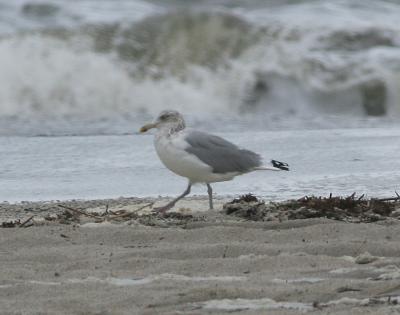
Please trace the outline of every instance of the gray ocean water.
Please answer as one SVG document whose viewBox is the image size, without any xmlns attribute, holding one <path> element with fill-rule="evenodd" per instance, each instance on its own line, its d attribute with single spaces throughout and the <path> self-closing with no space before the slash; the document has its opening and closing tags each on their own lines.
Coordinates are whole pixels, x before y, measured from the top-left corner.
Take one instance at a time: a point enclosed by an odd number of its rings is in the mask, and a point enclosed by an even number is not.
<svg viewBox="0 0 400 315">
<path fill-rule="evenodd" d="M 221 194 L 237 194 L 251 191 L 274 200 L 297 197 L 307 194 L 351 193 L 355 191 L 375 196 L 392 195 L 399 185 L 400 51 L 400 1 L 311 1 L 249 1 L 237 0 L 199 1 L 167 0 L 163 1 L 91 0 L 70 1 L 66 0 L 0 0 L 0 200 L 16 201 L 129 196 L 172 195 L 182 190 L 185 181 L 167 172 L 156 158 L 150 137 L 133 135 L 140 125 L 152 119 L 161 109 L 170 108 L 182 111 L 191 126 L 216 133 L 265 156 L 290 162 L 293 171 L 285 174 L 257 173 L 245 175 L 233 182 L 216 184 L 216 191 Z M 201 187 L 196 192 L 205 193 Z"/>
<path fill-rule="evenodd" d="M 186 180 L 168 171 L 157 158 L 152 142 L 152 136 L 126 136 L 29 137 L 0 137 L 0 157 L 2 164 L 0 171 L 0 199 L 6 201 L 106 198 L 125 196 L 142 196 L 175 195 L 182 192 L 186 186 Z M 260 171 L 238 177 L 233 181 L 213 184 L 215 193 L 220 196 L 253 193 L 271 200 L 281 200 L 315 194 L 327 196 L 331 193 L 348 196 L 354 192 L 375 197 L 394 196 L 396 190 L 400 192 L 400 129 L 380 129 L 345 129 L 288 131 L 233 132 L 219 133 L 224 137 L 252 150 L 259 152 L 267 161 L 272 158 L 288 162 L 291 167 L 291 172 L 272 172 Z M 206 187 L 199 185 L 192 190 L 194 194 L 206 195 Z"/>
</svg>

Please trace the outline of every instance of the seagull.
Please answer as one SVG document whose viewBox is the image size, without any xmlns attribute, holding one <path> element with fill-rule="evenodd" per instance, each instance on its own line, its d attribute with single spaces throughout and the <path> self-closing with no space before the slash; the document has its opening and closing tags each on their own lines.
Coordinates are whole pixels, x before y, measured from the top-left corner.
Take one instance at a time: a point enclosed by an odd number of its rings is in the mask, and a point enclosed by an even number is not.
<svg viewBox="0 0 400 315">
<path fill-rule="evenodd" d="M 206 183 L 209 200 L 209 208 L 213 210 L 213 200 L 211 183 L 231 180 L 236 176 L 259 170 L 270 170 L 272 171 L 289 170 L 288 164 L 274 160 L 270 160 L 270 165 L 263 165 L 261 156 L 254 152 L 240 148 L 234 144 L 218 136 L 192 129 L 187 128 L 183 117 L 179 112 L 172 110 L 165 110 L 160 113 L 154 123 L 149 123 L 140 128 L 140 133 L 144 133 L 153 128 L 157 129 L 154 139 L 154 143 L 156 151 L 160 159 L 167 168 L 173 172 L 188 179 L 188 186 L 184 192 L 164 206 L 153 209 L 163 214 L 174 206 L 176 202 L 188 195 L 193 184 L 200 183 Z"/>
</svg>

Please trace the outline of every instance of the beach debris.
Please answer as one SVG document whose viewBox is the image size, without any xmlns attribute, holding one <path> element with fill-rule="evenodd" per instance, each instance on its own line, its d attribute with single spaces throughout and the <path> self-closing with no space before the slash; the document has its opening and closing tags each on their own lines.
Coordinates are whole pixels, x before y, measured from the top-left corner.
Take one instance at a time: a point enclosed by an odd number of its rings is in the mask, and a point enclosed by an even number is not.
<svg viewBox="0 0 400 315">
<path fill-rule="evenodd" d="M 344 287 L 340 287 L 336 289 L 336 292 L 340 293 L 349 292 L 354 292 L 361 291 L 361 289 L 355 288 L 348 286 L 342 286 Z"/>
<path fill-rule="evenodd" d="M 329 197 L 306 196 L 296 200 L 292 200 L 276 203 L 266 203 L 250 194 L 243 196 L 225 204 L 223 208 L 226 214 L 235 216 L 250 220 L 259 221 L 290 220 L 316 218 L 327 218 L 346 222 L 361 223 L 375 222 L 392 218 L 400 218 L 398 214 L 398 208 L 400 205 L 400 196 L 396 193 L 397 197 L 380 199 L 376 198 L 367 199 L 363 194 L 358 198 L 355 193 L 346 197 L 328 195 Z"/>
<path fill-rule="evenodd" d="M 20 228 L 24 227 L 28 227 L 32 225 L 33 224 L 28 224 L 34 217 L 34 215 L 30 216 L 29 218 L 22 222 L 21 223 L 19 226 Z"/>
<path fill-rule="evenodd" d="M 255 196 L 251 194 L 247 194 L 235 199 L 234 200 L 223 205 L 223 210 L 224 208 L 226 214 L 230 215 L 232 214 L 236 216 L 245 218 L 251 220 L 257 221 L 261 220 L 265 217 L 265 213 L 266 207 L 265 202 L 260 200 Z"/>
<path fill-rule="evenodd" d="M 57 206 L 60 207 L 78 214 L 79 215 L 83 215 L 94 218 L 98 219 L 102 219 L 99 216 L 88 213 L 81 210 L 70 207 L 60 204 Z"/>
<path fill-rule="evenodd" d="M 10 221 L 6 221 L 2 222 L 1 227 L 4 228 L 13 228 L 19 225 L 20 224 L 20 220 L 12 220 Z"/>
<path fill-rule="evenodd" d="M 282 221 L 315 218 L 327 218 L 346 222 L 359 223 L 378 222 L 389 219 L 393 223 L 400 220 L 400 195 L 390 198 L 367 198 L 363 195 L 359 197 L 354 194 L 347 197 L 333 196 L 324 197 L 306 196 L 299 199 L 280 202 L 271 202 L 267 203 L 253 194 L 247 194 L 224 204 L 222 213 L 214 212 L 193 214 L 192 209 L 182 208 L 176 211 L 167 212 L 163 217 L 151 210 L 155 201 L 152 199 L 146 200 L 134 198 L 127 198 L 84 201 L 76 200 L 38 203 L 2 204 L 0 210 L 3 214 L 3 218 L 0 222 L 0 228 L 10 228 L 27 227 L 48 224 L 64 224 L 109 223 L 134 224 L 158 227 L 165 227 L 178 226 L 182 228 L 191 228 L 201 226 L 205 221 L 214 220 L 221 222 L 225 220 L 254 221 Z M 374 258 L 360 257 L 359 264 Z"/>
<path fill-rule="evenodd" d="M 69 224 L 73 221 L 81 223 L 86 223 L 90 222 L 97 223 L 107 222 L 122 223 L 132 221 L 142 225 L 166 228 L 172 225 L 177 226 L 185 226 L 187 222 L 198 219 L 193 217 L 191 214 L 187 214 L 179 212 L 168 212 L 161 218 L 157 212 L 141 213 L 141 211 L 147 208 L 151 209 L 155 202 L 149 202 L 133 210 L 123 209 L 115 211 L 110 211 L 108 203 L 104 212 L 88 212 L 84 210 L 70 207 L 71 206 L 59 205 L 57 206 L 66 210 L 58 216 L 60 223 Z"/>
<path fill-rule="evenodd" d="M 395 218 L 399 218 L 400 216 L 400 205 L 399 208 L 395 210 L 391 213 L 391 216 Z"/>
<path fill-rule="evenodd" d="M 33 225 L 32 223 L 28 224 L 30 222 L 31 222 L 34 217 L 34 214 L 27 219 L 21 222 L 21 220 L 16 220 L 6 221 L 2 222 L 1 227 L 4 228 L 12 228 L 19 227 L 19 228 L 26 227 L 24 228 L 29 227 Z"/>
<path fill-rule="evenodd" d="M 377 258 L 379 257 L 373 256 L 368 252 L 364 252 L 355 258 L 355 263 L 360 264 L 367 264 L 375 261 L 379 259 Z"/>
<path fill-rule="evenodd" d="M 5 228 L 28 227 L 35 225 L 50 224 L 64 224 L 71 225 L 92 223 L 92 224 L 109 222 L 114 223 L 137 224 L 158 227 L 164 227 L 179 226 L 186 229 L 187 224 L 191 222 L 205 221 L 205 216 L 194 217 L 188 209 L 180 209 L 176 212 L 168 212 L 164 217 L 160 217 L 159 213 L 151 211 L 155 201 L 143 202 L 143 200 L 131 198 L 121 198 L 101 201 L 97 200 L 89 201 L 77 201 L 73 200 L 64 202 L 34 203 L 28 203 L 30 212 L 36 213 L 25 220 L 23 216 L 6 220 L 0 221 L 0 227 Z M 21 213 L 26 213 L 27 206 L 15 205 L 3 205 L 5 212 L 18 210 Z"/>
<path fill-rule="evenodd" d="M 167 212 L 164 216 L 164 218 L 169 219 L 176 219 L 181 220 L 192 219 L 193 217 L 193 215 L 189 214 L 187 214 L 179 212 Z"/>
<path fill-rule="evenodd" d="M 56 214 L 56 219 L 53 218 L 53 216 L 49 216 L 49 215 L 45 217 L 45 220 L 52 221 L 54 221 L 58 223 L 63 224 L 80 223 L 79 213 L 78 215 L 76 212 L 72 212 L 68 210 L 65 210 L 61 213 Z"/>
<path fill-rule="evenodd" d="M 114 211 L 110 211 L 107 203 L 105 211 L 101 213 L 95 212 L 89 212 L 61 204 L 56 205 L 59 207 L 65 209 L 65 211 L 58 215 L 58 219 L 63 223 L 71 223 L 71 221 L 81 222 L 81 216 L 89 218 L 94 219 L 96 223 L 100 223 L 106 221 L 126 221 L 132 219 L 137 219 L 139 215 L 137 213 L 145 208 L 150 207 L 154 204 L 154 202 L 150 202 L 138 208 L 133 211 L 124 210 Z M 49 220 L 53 220 L 53 218 L 46 218 Z"/>
</svg>

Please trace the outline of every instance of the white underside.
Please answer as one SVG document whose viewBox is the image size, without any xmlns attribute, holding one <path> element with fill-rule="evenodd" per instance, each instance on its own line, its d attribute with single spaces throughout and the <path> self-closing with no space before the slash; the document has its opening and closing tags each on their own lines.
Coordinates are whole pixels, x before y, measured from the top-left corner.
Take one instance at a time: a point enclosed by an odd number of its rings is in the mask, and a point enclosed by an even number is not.
<svg viewBox="0 0 400 315">
<path fill-rule="evenodd" d="M 160 130 L 159 130 L 154 139 L 155 148 L 160 159 L 167 168 L 179 175 L 188 178 L 191 183 L 210 183 L 230 180 L 236 176 L 243 173 L 233 172 L 222 174 L 217 174 L 212 172 L 212 168 L 194 155 L 185 151 L 185 149 L 189 144 L 184 139 L 187 131 L 185 130 L 169 135 Z"/>
</svg>

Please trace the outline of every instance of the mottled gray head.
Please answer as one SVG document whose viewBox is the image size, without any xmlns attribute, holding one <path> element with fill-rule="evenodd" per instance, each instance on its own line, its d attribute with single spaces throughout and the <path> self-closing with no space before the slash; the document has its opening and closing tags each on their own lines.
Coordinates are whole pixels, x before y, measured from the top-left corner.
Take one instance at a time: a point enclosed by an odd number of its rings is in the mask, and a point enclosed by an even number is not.
<svg viewBox="0 0 400 315">
<path fill-rule="evenodd" d="M 167 129 L 173 132 L 175 132 L 181 130 L 185 128 L 185 122 L 183 116 L 178 112 L 174 110 L 163 110 L 159 115 L 154 123 L 147 124 L 143 126 L 140 130 L 140 132 L 145 132 L 152 128 L 163 129 Z"/>
</svg>

